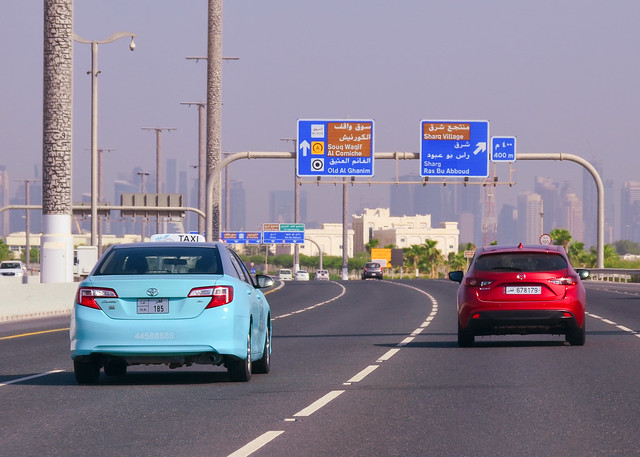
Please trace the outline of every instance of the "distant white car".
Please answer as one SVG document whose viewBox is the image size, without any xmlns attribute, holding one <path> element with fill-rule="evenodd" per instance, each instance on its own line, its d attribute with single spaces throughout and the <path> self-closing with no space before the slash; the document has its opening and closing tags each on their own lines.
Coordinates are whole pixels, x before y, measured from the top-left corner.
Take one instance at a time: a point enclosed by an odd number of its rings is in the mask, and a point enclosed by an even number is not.
<svg viewBox="0 0 640 457">
<path fill-rule="evenodd" d="M 26 275 L 26 268 L 23 262 L 14 260 L 8 260 L 0 262 L 0 275 L 5 276 L 17 276 L 21 277 Z"/>
<path fill-rule="evenodd" d="M 318 280 L 329 280 L 330 278 L 329 273 L 327 270 L 323 269 L 320 269 L 316 271 L 315 275 L 315 279 Z"/>
<path fill-rule="evenodd" d="M 293 279 L 293 274 L 291 270 L 292 269 L 280 269 L 278 272 L 278 279 L 282 281 L 292 281 Z"/>
<path fill-rule="evenodd" d="M 298 270 L 295 274 L 295 280 L 298 281 L 309 281 L 310 277 L 308 272 L 305 270 Z"/>
</svg>

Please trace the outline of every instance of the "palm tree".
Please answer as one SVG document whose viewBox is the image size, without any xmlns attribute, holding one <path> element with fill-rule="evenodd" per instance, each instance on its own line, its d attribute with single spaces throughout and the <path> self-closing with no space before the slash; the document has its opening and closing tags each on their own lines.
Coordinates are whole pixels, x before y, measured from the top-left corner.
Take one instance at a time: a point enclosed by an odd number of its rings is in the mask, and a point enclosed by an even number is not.
<svg viewBox="0 0 640 457">
<path fill-rule="evenodd" d="M 570 233 L 567 229 L 561 228 L 556 228 L 550 231 L 550 235 L 553 240 L 553 245 L 562 245 L 567 253 L 570 244 L 572 241 L 572 237 Z"/>
<path fill-rule="evenodd" d="M 417 277 L 419 274 L 418 265 L 420 258 L 424 255 L 425 251 L 424 245 L 413 245 L 408 248 L 404 248 L 404 257 L 408 262 L 412 262 L 414 270 Z"/>
<path fill-rule="evenodd" d="M 431 265 L 431 270 L 430 277 L 434 279 L 434 275 L 436 266 L 440 264 L 442 260 L 442 253 L 437 247 L 437 241 L 426 239 L 424 245 L 425 249 L 425 253 L 424 255 L 426 263 Z"/>
</svg>

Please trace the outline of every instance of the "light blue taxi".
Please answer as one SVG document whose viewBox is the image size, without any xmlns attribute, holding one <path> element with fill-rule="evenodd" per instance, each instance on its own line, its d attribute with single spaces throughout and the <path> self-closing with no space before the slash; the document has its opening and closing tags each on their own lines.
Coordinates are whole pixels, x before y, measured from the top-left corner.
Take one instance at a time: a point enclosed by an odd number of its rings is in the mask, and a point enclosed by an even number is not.
<svg viewBox="0 0 640 457">
<path fill-rule="evenodd" d="M 273 279 L 264 275 L 252 277 L 238 255 L 225 244 L 219 242 L 207 243 L 201 235 L 155 236 L 150 242 L 113 245 L 105 252 L 89 275 L 78 287 L 70 328 L 70 351 L 77 383 L 93 384 L 99 381 L 101 367 L 106 376 L 124 376 L 131 365 L 163 364 L 173 368 L 202 364 L 224 365 L 233 381 L 249 381 L 253 373 L 268 373 L 270 369 L 271 345 L 271 320 L 269 304 L 261 289 L 273 286 Z"/>
</svg>

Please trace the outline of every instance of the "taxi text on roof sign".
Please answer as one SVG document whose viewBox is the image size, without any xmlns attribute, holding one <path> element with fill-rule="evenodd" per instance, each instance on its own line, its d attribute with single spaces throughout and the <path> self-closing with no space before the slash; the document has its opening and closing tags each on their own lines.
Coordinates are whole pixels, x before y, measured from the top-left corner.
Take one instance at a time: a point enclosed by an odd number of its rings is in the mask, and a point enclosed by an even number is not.
<svg viewBox="0 0 640 457">
<path fill-rule="evenodd" d="M 206 240 L 204 236 L 199 234 L 155 234 L 150 236 L 150 242 L 205 242 Z"/>
<path fill-rule="evenodd" d="M 297 176 L 373 176 L 374 152 L 374 120 L 298 120 L 297 157 Z"/>
</svg>

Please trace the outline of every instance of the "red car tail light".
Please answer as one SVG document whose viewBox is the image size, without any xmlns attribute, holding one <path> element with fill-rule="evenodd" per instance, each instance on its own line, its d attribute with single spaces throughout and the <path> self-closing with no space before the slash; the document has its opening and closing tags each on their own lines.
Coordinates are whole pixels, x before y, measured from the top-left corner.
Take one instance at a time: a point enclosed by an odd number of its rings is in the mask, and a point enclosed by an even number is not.
<svg viewBox="0 0 640 457">
<path fill-rule="evenodd" d="M 560 285 L 576 285 L 578 281 L 578 277 L 569 276 L 565 276 L 567 277 L 561 277 L 550 279 L 549 282 L 553 284 Z"/>
<path fill-rule="evenodd" d="M 229 286 L 212 286 L 208 287 L 193 288 L 189 293 L 187 297 L 211 297 L 211 302 L 204 308 L 207 309 L 225 305 L 233 301 L 233 287 Z"/>
<path fill-rule="evenodd" d="M 482 287 L 487 286 L 493 283 L 495 281 L 491 280 L 485 280 L 478 278 L 471 277 L 469 278 L 465 278 L 464 284 L 467 286 L 472 287 Z"/>
<path fill-rule="evenodd" d="M 76 297 L 76 301 L 79 305 L 95 309 L 101 309 L 97 302 L 96 303 L 96 298 L 118 298 L 117 293 L 113 289 L 99 288 L 79 288 Z"/>
</svg>

